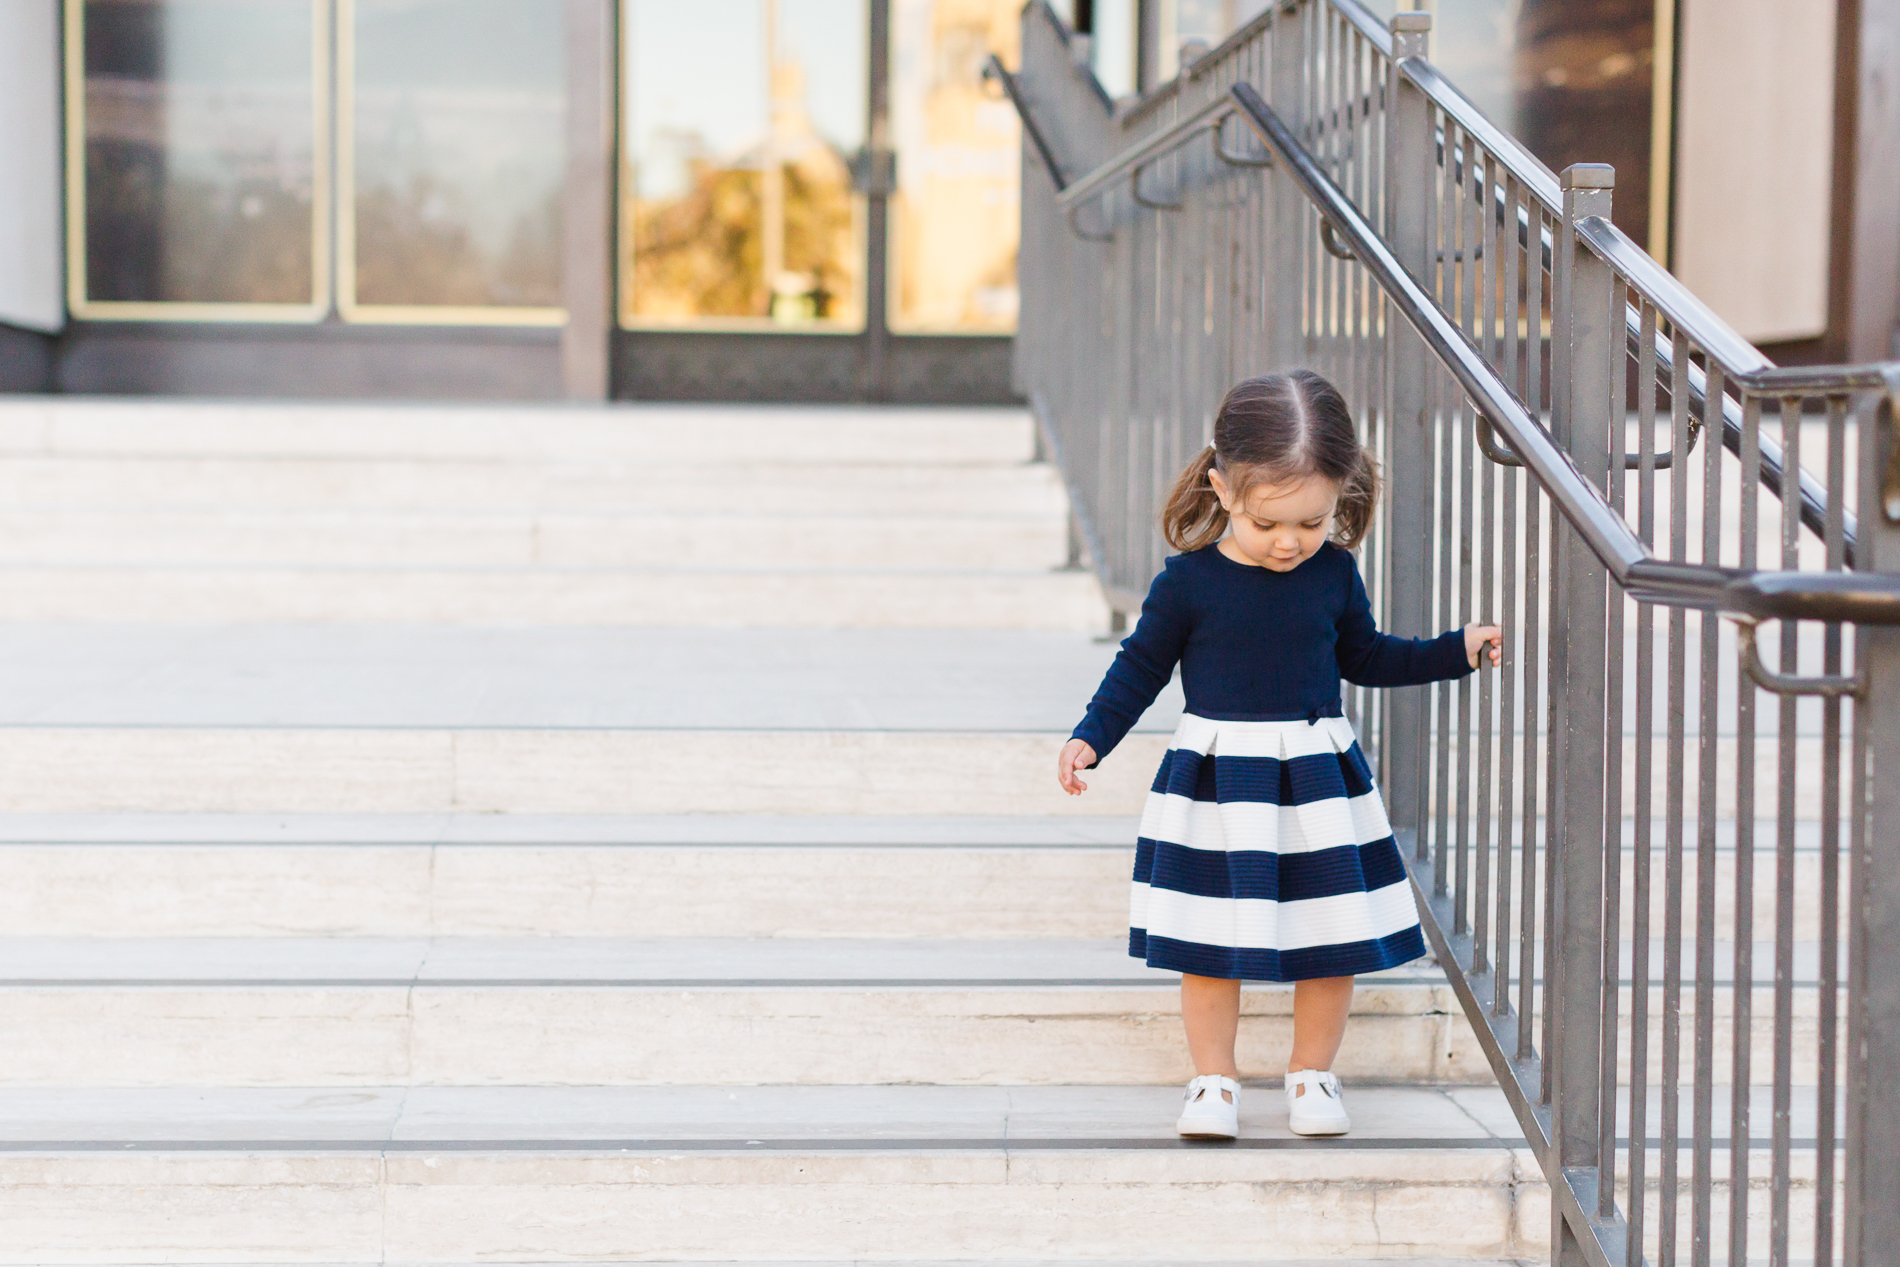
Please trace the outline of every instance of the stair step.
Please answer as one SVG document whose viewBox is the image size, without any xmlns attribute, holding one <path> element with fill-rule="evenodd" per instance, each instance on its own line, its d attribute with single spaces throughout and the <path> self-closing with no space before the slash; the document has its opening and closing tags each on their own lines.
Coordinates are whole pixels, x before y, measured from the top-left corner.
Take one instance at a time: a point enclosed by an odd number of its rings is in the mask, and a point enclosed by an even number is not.
<svg viewBox="0 0 1900 1267">
<path fill-rule="evenodd" d="M 1119 936 L 1125 927 L 1136 817 L 1022 818 L 775 816 L 375 815 L 16 815 L 0 817 L 0 927 L 17 936 L 484 935 L 1030 938 Z M 1815 980 L 1819 898 L 1811 881 L 1819 859 L 1797 856 L 1797 979 Z M 1773 936 L 1773 856 L 1758 860 L 1755 934 Z M 1733 965 L 1732 901 L 1724 898 L 1717 910 L 1717 967 Z M 1660 975 L 1660 918 L 1651 921 L 1652 953 Z M 1772 964 L 1772 943 L 1756 942 L 1757 964 Z M 1626 895 L 1623 963 L 1628 964 L 1630 919 Z"/>
<path fill-rule="evenodd" d="M 1024 409 L 649 404 L 599 407 L 366 404 L 356 405 L 16 396 L 0 399 L 0 454 L 37 457 L 60 455 L 324 458 L 479 458 L 520 462 L 547 459 L 714 464 L 734 462 L 991 464 L 1029 462 L 1035 453 L 1034 423 Z"/>
<path fill-rule="evenodd" d="M 748 506 L 741 510 L 706 506 L 697 513 L 547 513 L 336 511 L 78 511 L 16 510 L 0 513 L 0 566 L 81 567 L 167 567 L 447 569 L 730 569 L 736 560 L 756 570 L 862 569 L 931 572 L 1055 570 L 1066 565 L 1069 527 L 1061 512 L 1034 516 L 811 514 L 758 513 Z"/>
<path fill-rule="evenodd" d="M 1280 1248 L 1303 1259 L 1431 1254 L 1463 1261 L 1535 1252 L 1548 1209 L 1535 1165 L 1518 1140 L 1486 1129 L 1497 1091 L 1352 1087 L 1357 1134 L 1340 1141 L 1300 1140 L 1286 1134 L 1278 1088 L 1262 1086 L 1242 1095 L 1245 1138 L 1238 1146 L 1185 1145 L 1171 1134 L 1178 1087 L 371 1088 L 344 1094 L 322 1088 L 0 1092 L 0 1191 L 7 1193 L 12 1240 L 62 1261 L 544 1262 L 564 1260 L 917 1259 L 1145 1262 L 1271 1259 Z"/>
<path fill-rule="evenodd" d="M 648 819 L 489 816 L 256 818 L 251 816 L 63 817 L 15 816 L 0 820 L 0 926 L 14 936 L 490 935 L 808 937 L 839 936 L 971 938 L 1119 937 L 1125 929 L 1136 822 L 1133 818 L 1015 819 L 680 816 Z"/>
<path fill-rule="evenodd" d="M 1107 626 L 1108 610 L 1094 575 L 1080 571 L 973 572 L 662 569 L 504 569 L 163 567 L 38 567 L 0 566 L 0 621 L 185 623 L 334 622 L 836 628 L 1006 629 L 1098 631 Z"/>
<path fill-rule="evenodd" d="M 1021 516 L 1067 515 L 1068 505 L 1058 473 L 1048 464 L 1026 464 L 1013 456 L 1007 464 L 900 464 L 875 453 L 844 460 L 714 461 L 694 456 L 670 462 L 599 459 L 584 462 L 558 454 L 531 461 L 457 458 L 241 457 L 29 456 L 0 452 L 0 502 L 14 508 L 308 512 L 516 512 L 702 514 L 730 500 L 718 490 L 742 488 L 744 513 L 803 515 L 846 512 L 866 515 Z"/>
<path fill-rule="evenodd" d="M 902 1083 L 1181 1082 L 1193 1074 L 1178 1034 L 1177 978 L 1126 957 L 1124 940 L 365 938 L 35 939 L 0 939 L 0 1083 L 315 1085 L 435 1084 Z M 1361 978 L 1352 1039 L 1338 1066 L 1343 1076 L 1458 1083 L 1490 1080 L 1441 972 L 1419 965 Z M 1291 987 L 1259 985 L 1244 992 L 1242 1043 L 1266 1075 L 1291 1040 Z"/>
<path fill-rule="evenodd" d="M 1069 733 L 1116 652 L 1116 643 L 1070 632 L 888 630 L 684 629 L 114 625 L 0 625 L 0 697 L 7 701 L 6 721 L 61 725 L 510 727 L 604 727 L 714 729 L 1043 731 Z M 1139 729 L 1152 733 L 1172 732 L 1181 707 L 1179 688 L 1169 686 Z"/>
<path fill-rule="evenodd" d="M 1063 734 L 1019 733 L 734 730 L 67 727 L 0 727 L 0 803 L 15 812 L 284 813 L 350 810 L 373 813 L 703 813 L 1065 815 L 1138 814 L 1168 737 L 1135 733 L 1091 778 L 1087 797 L 1067 797 L 1051 772 Z"/>
</svg>

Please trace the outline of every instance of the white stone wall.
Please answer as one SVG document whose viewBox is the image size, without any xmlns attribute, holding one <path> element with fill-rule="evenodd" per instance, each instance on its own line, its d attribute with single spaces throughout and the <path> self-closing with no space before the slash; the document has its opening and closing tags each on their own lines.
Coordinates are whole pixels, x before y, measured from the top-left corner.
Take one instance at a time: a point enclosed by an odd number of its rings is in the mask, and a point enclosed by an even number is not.
<svg viewBox="0 0 1900 1267">
<path fill-rule="evenodd" d="M 61 218 L 58 0 L 0 0 L 0 321 L 49 332 L 63 327 L 65 313 L 62 292 L 63 255 Z"/>
</svg>

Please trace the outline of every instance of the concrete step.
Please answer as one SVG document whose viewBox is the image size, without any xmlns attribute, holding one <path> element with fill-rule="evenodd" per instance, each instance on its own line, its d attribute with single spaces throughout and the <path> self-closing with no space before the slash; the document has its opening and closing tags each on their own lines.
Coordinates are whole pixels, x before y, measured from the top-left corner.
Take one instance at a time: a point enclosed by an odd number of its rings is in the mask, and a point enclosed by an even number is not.
<svg viewBox="0 0 1900 1267">
<path fill-rule="evenodd" d="M 0 505 L 30 509 L 411 512 L 703 513 L 736 499 L 723 490 L 744 490 L 739 508 L 750 514 L 850 513 L 887 515 L 1034 516 L 1066 514 L 1068 503 L 1055 467 L 1011 457 L 1006 464 L 903 464 L 877 453 L 833 461 L 796 459 L 713 461 L 690 454 L 676 461 L 568 458 L 559 454 L 528 460 L 453 458 L 121 456 L 106 452 L 73 456 L 37 456 L 0 452 Z"/>
<path fill-rule="evenodd" d="M 0 565 L 0 621 L 126 621 L 198 623 L 440 623 L 444 625 L 634 625 L 638 627 L 789 627 L 793 629 L 1062 629 L 1097 634 L 1108 626 L 1108 606 L 1093 575 L 1086 572 L 837 572 L 782 570 L 674 570 L 623 568 L 592 570 L 438 570 L 418 568 L 38 568 Z"/>
<path fill-rule="evenodd" d="M 1125 927 L 1136 817 L 1083 817 L 679 815 L 171 815 L 0 815 L 0 927 L 21 936 L 431 935 L 1026 937 L 1110 937 Z M 1797 977 L 1817 978 L 1818 894 L 1804 881 L 1796 896 Z M 1716 911 L 1717 964 L 1724 975 L 1733 965 L 1732 899 Z M 1772 897 L 1758 897 L 1754 933 L 1772 939 Z M 1661 913 L 1650 928 L 1653 968 L 1661 976 Z M 1772 962 L 1772 943 L 1759 942 L 1755 960 L 1764 971 Z M 1757 860 L 1758 886 L 1772 881 L 1772 859 Z M 1799 878 L 1819 867 L 1812 855 L 1797 855 Z"/>
<path fill-rule="evenodd" d="M 467 459 L 519 462 L 550 459 L 659 463 L 982 464 L 1025 463 L 1035 458 L 1034 423 L 1021 409 L 647 404 L 592 406 L 353 404 L 13 396 L 0 400 L 0 454 L 31 458 L 91 456 L 109 457 Z"/>
<path fill-rule="evenodd" d="M 556 513 L 210 510 L 205 511 L 17 510 L 0 514 L 0 566 L 202 566 L 270 568 L 519 569 L 729 569 L 737 562 L 758 570 L 861 569 L 931 572 L 1057 570 L 1069 555 L 1066 515 L 1000 516 L 898 514 L 759 514 L 748 508 L 738 513 Z"/>
<path fill-rule="evenodd" d="M 0 721 L 52 725 L 262 727 L 487 727 L 1045 732 L 1068 734 L 1118 649 L 1087 634 L 1013 631 L 546 628 L 386 626 L 0 625 Z M 1178 687 L 1170 685 L 1140 725 L 1142 733 L 1171 733 L 1182 706 Z"/>
<path fill-rule="evenodd" d="M 436 1085 L 774 1083 L 1181 1083 L 1193 1074 L 1179 1032 L 1177 978 L 1128 958 L 1123 938 L 1090 940 L 439 938 L 134 939 L 0 938 L 0 1083 L 19 1085 Z M 1351 1037 L 1337 1067 L 1343 1076 L 1425 1083 L 1486 1083 L 1490 1076 L 1440 971 L 1419 965 L 1361 979 Z M 1244 991 L 1241 1041 L 1249 1077 L 1281 1070 L 1291 1038 L 1291 987 L 1262 985 Z"/>
<path fill-rule="evenodd" d="M 485 935 L 968 938 L 1120 937 L 1125 930 L 1135 824 L 1133 818 L 809 817 L 672 816 L 640 818 L 565 816 L 95 816 L 0 818 L 0 927 L 13 936 L 392 936 Z"/>
<path fill-rule="evenodd" d="M 1340 1141 L 1297 1140 L 1285 1133 L 1283 1097 L 1270 1085 L 1243 1093 L 1244 1140 L 1237 1146 L 1185 1146 L 1171 1134 L 1179 1088 L 1066 1085 L 1030 1088 L 883 1087 L 362 1089 L 41 1090 L 0 1095 L 0 1182 L 10 1221 L 0 1262 L 302 1262 L 309 1263 L 803 1260 L 1165 1262 L 1428 1256 L 1462 1262 L 1534 1255 L 1547 1227 L 1547 1196 L 1520 1138 L 1487 1128 L 1502 1102 L 1496 1091 L 1349 1087 L 1357 1134 Z"/>
<path fill-rule="evenodd" d="M 731 813 L 735 814 L 1138 815 L 1168 739 L 1136 733 L 1091 777 L 1089 794 L 1070 798 L 1054 783 L 1053 766 L 1063 733 L 718 730 L 101 727 L 0 727 L 0 806 L 23 813 L 182 812 L 538 813 L 625 814 Z"/>
<path fill-rule="evenodd" d="M 0 621 L 192 623 L 279 622 L 505 625 L 579 625 L 940 629 L 1105 630 L 1109 611 L 1094 575 L 1083 571 L 957 572 L 729 568 L 457 569 L 381 567 L 38 567 L 0 566 Z"/>
</svg>

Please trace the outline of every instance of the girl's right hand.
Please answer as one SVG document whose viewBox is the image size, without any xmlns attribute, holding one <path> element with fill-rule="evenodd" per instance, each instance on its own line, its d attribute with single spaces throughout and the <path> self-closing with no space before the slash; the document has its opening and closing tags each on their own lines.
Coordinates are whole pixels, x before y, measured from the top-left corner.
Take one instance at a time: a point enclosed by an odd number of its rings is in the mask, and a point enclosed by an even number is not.
<svg viewBox="0 0 1900 1267">
<path fill-rule="evenodd" d="M 1079 739 L 1071 738 L 1062 749 L 1058 761 L 1058 782 L 1069 795 L 1080 795 L 1088 786 L 1077 777 L 1076 770 L 1096 764 L 1097 755 L 1089 744 Z"/>
</svg>

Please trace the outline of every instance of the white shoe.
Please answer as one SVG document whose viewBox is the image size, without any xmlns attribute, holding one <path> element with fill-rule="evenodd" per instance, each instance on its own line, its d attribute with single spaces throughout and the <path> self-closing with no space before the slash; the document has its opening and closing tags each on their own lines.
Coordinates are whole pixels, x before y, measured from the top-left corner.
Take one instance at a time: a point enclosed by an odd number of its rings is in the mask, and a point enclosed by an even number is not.
<svg viewBox="0 0 1900 1267">
<path fill-rule="evenodd" d="M 1176 1125 L 1180 1136 L 1194 1138 L 1237 1138 L 1239 1129 L 1238 1114 L 1239 1082 L 1223 1075 L 1203 1075 L 1195 1078 L 1188 1084 L 1185 1093 L 1186 1104 Z"/>
<path fill-rule="evenodd" d="M 1331 1072 L 1310 1069 L 1285 1074 L 1285 1084 L 1289 1114 L 1289 1129 L 1296 1134 L 1307 1136 L 1346 1134 L 1350 1127 L 1350 1120 L 1343 1106 L 1342 1091 L 1338 1080 Z"/>
</svg>

